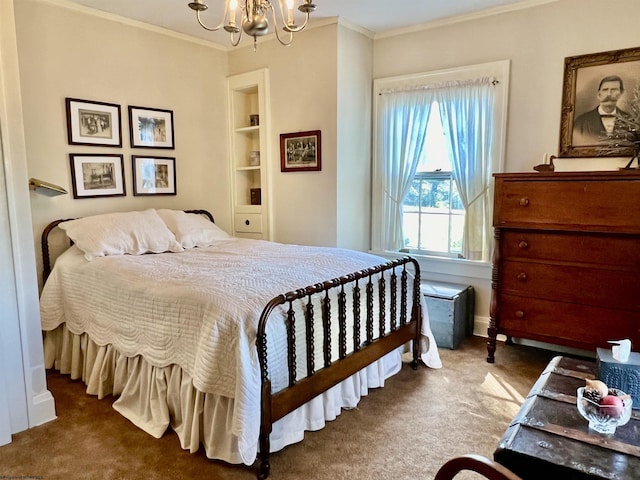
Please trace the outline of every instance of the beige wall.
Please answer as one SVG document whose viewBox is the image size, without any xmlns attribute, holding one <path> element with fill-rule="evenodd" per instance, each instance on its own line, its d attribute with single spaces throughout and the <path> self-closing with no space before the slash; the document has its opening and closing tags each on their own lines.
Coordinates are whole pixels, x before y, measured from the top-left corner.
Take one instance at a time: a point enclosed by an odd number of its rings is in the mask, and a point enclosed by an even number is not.
<svg viewBox="0 0 640 480">
<path fill-rule="evenodd" d="M 71 194 L 53 198 L 31 193 L 31 203 L 35 241 L 39 252 L 39 236 L 44 226 L 51 220 L 112 211 L 135 210 L 154 207 L 210 209 L 223 229 L 230 230 L 230 216 L 227 161 L 226 102 L 226 51 L 33 0 L 15 1 L 16 24 L 29 176 L 49 181 L 65 187 Z M 123 148 L 67 145 L 65 96 L 121 105 Z M 69 159 L 69 153 L 116 153 L 124 155 L 126 197 L 73 199 Z M 130 149 L 128 125 L 128 105 L 174 110 L 175 150 Z M 140 154 L 176 157 L 177 196 L 133 197 L 131 156 Z"/>
<path fill-rule="evenodd" d="M 370 247 L 371 175 L 371 101 L 373 54 L 373 42 L 369 37 L 340 25 L 338 32 L 338 56 L 337 97 L 336 102 L 338 123 L 336 135 L 338 144 L 337 152 L 338 168 L 336 181 L 337 195 L 337 246 L 367 251 Z"/>
<path fill-rule="evenodd" d="M 273 216 L 273 239 L 278 242 L 317 245 L 337 246 L 365 250 L 369 249 L 370 196 L 371 78 L 373 43 L 371 39 L 338 23 L 298 33 L 292 45 L 285 48 L 274 41 L 260 42 L 255 53 L 252 46 L 232 50 L 229 54 L 230 74 L 240 73 L 266 67 L 270 70 L 271 130 L 271 197 Z M 322 170 L 318 172 L 280 172 L 279 134 L 309 130 L 322 130 Z"/>
</svg>

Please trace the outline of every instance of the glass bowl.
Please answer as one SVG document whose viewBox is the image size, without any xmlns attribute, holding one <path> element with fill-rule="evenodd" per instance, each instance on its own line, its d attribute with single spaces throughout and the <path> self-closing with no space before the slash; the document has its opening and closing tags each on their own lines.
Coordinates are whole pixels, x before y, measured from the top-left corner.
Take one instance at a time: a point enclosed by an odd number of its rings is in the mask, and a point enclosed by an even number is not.
<svg viewBox="0 0 640 480">
<path fill-rule="evenodd" d="M 599 433 L 608 434 L 613 434 L 618 426 L 624 425 L 629 421 L 632 411 L 632 399 L 628 396 L 622 400 L 623 407 L 615 405 L 600 405 L 588 398 L 583 397 L 584 387 L 577 388 L 577 406 L 580 413 L 583 417 L 589 421 L 589 428 Z M 609 391 L 619 397 L 627 395 L 620 390 L 610 387 Z"/>
</svg>

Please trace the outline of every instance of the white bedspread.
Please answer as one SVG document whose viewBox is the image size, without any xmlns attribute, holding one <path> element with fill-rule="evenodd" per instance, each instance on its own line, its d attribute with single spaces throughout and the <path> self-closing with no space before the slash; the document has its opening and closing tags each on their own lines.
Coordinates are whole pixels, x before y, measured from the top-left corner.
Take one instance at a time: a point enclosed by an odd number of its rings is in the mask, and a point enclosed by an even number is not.
<svg viewBox="0 0 640 480">
<path fill-rule="evenodd" d="M 234 399 L 232 433 L 254 445 L 260 422 L 260 372 L 255 345 L 256 330 L 260 313 L 270 299 L 281 293 L 385 262 L 383 258 L 364 253 L 334 248 L 308 247 L 234 238 L 203 249 L 196 248 L 180 253 L 102 257 L 89 262 L 75 246 L 59 257 L 41 295 L 42 330 L 50 331 L 65 323 L 68 330 L 75 334 L 87 333 L 97 345 L 112 345 L 127 358 L 142 355 L 149 364 L 158 367 L 177 365 L 192 377 L 194 386 L 199 390 Z M 436 346 L 425 317 L 422 332 L 429 337 L 429 350 L 422 355 L 429 366 L 440 367 Z"/>
</svg>

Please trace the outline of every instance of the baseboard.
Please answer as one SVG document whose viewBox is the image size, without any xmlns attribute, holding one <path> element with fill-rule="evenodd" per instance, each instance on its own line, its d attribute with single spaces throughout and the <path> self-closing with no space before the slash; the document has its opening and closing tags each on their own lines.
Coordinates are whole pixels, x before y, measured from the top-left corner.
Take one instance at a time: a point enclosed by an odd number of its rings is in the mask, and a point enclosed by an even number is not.
<svg viewBox="0 0 640 480">
<path fill-rule="evenodd" d="M 595 352 L 591 351 L 578 349 L 544 342 L 519 338 L 512 338 L 513 343 L 518 345 L 529 346 L 546 350 L 551 350 L 563 354 L 567 354 L 595 358 Z M 474 325 L 473 336 L 488 337 L 488 331 L 490 320 L 488 317 L 476 316 L 474 318 Z M 502 335 L 497 335 L 497 341 L 506 341 L 506 336 Z"/>
<path fill-rule="evenodd" d="M 488 337 L 489 317 L 477 316 L 477 314 L 474 318 L 473 336 Z"/>
<path fill-rule="evenodd" d="M 55 411 L 55 401 L 50 391 L 47 390 L 32 397 L 32 404 L 29 413 L 29 428 L 44 424 L 57 418 Z"/>
</svg>

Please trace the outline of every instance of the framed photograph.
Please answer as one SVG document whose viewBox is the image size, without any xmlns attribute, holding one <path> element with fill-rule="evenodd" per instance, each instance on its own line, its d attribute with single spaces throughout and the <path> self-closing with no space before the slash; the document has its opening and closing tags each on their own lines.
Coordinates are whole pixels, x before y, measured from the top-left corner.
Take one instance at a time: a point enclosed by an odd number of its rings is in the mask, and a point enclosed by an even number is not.
<svg viewBox="0 0 640 480">
<path fill-rule="evenodd" d="M 67 131 L 68 135 L 68 143 L 72 145 L 90 145 L 122 147 L 120 112 L 120 105 L 72 98 L 66 98 Z"/>
<path fill-rule="evenodd" d="M 634 155 L 634 124 L 640 122 L 640 48 L 627 49 L 565 58 L 561 119 L 559 157 L 617 157 Z"/>
<path fill-rule="evenodd" d="M 129 116 L 131 148 L 153 148 L 174 149 L 173 111 L 165 110 L 134 106 L 128 106 Z"/>
<path fill-rule="evenodd" d="M 74 198 L 90 198 L 112 196 L 125 196 L 125 190 L 123 156 L 119 154 L 70 154 L 70 162 L 72 178 L 73 194 Z"/>
<path fill-rule="evenodd" d="M 176 195 L 176 183 L 175 158 L 171 157 L 145 156 L 132 156 L 133 180 L 133 192 L 135 196 L 148 195 Z"/>
<path fill-rule="evenodd" d="M 284 134 L 280 134 L 281 172 L 308 171 L 321 171 L 321 132 L 318 130 Z"/>
</svg>

